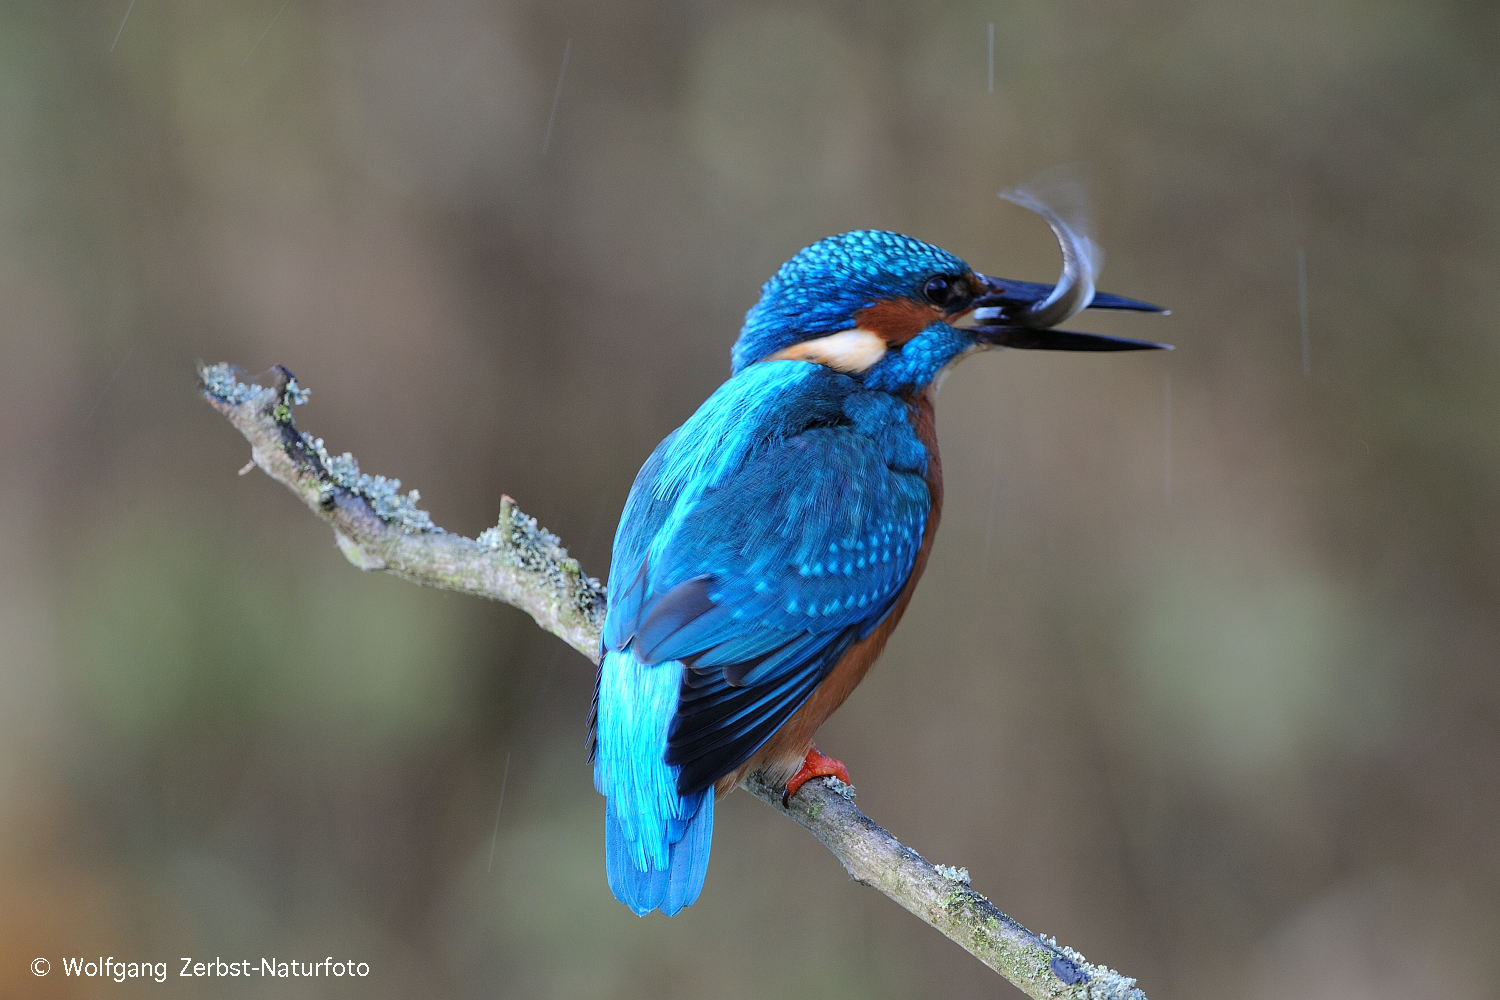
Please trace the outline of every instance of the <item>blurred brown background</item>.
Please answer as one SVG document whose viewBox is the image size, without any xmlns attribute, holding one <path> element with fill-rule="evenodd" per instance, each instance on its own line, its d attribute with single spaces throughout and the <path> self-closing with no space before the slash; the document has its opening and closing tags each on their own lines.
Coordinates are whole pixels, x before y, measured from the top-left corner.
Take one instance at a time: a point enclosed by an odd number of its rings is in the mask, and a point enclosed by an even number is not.
<svg viewBox="0 0 1500 1000">
<path fill-rule="evenodd" d="M 169 2 L 110 2 L 0 8 L 0 995 L 131 995 L 131 987 L 62 977 L 63 956 L 355 958 L 374 967 L 362 982 L 190 984 L 172 963 L 166 995 L 521 997 L 923 997 L 1019 995 L 951 944 L 845 874 L 811 837 L 742 794 L 722 805 L 707 891 L 683 916 L 637 920 L 609 896 L 602 872 L 602 813 L 582 751 L 592 669 L 517 611 L 354 571 L 293 497 L 258 473 L 237 479 L 247 446 L 193 391 L 196 360 L 288 365 L 314 393 L 300 425 L 420 491 L 439 524 L 473 536 L 511 493 L 603 577 L 616 516 L 638 464 L 727 375 L 729 346 L 763 279 L 802 245 L 845 228 L 896 228 L 947 247 L 990 274 L 1051 280 L 1057 252 L 1041 223 L 994 194 L 1058 162 L 1086 164 L 1107 262 L 1102 288 L 1171 305 L 1171 319 L 1088 315 L 1086 329 L 1175 341 L 1172 356 L 988 355 L 949 380 L 939 410 L 949 501 L 927 580 L 882 663 L 819 739 L 852 767 L 864 809 L 929 859 L 969 866 L 976 885 L 1019 919 L 1139 978 L 1151 998 L 1500 997 L 1500 518 L 1500 343 L 1492 306 L 1500 255 L 1500 9 L 1489 3 L 756 4 Z M 1304 373 L 1297 251 L 1304 251 L 1311 374 Z"/>
</svg>

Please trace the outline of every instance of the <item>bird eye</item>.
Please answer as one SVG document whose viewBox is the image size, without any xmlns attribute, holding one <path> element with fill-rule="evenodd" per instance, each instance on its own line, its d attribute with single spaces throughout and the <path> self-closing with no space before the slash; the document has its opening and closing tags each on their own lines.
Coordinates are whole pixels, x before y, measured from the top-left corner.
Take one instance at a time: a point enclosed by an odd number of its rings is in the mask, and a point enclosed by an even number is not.
<svg viewBox="0 0 1500 1000">
<path fill-rule="evenodd" d="M 926 298 L 937 305 L 946 305 L 952 291 L 951 283 L 945 276 L 934 276 L 925 283 L 923 291 Z"/>
<path fill-rule="evenodd" d="M 938 275 L 928 279 L 923 288 L 923 294 L 930 302 L 941 307 L 950 309 L 968 300 L 971 296 L 967 281 L 961 276 L 952 276 Z"/>
</svg>

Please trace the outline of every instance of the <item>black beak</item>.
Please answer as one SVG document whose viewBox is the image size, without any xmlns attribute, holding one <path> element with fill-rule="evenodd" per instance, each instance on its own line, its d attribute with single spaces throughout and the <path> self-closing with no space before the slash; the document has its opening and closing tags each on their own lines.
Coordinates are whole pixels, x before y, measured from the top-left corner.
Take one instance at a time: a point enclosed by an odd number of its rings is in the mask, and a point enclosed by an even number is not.
<svg viewBox="0 0 1500 1000">
<path fill-rule="evenodd" d="M 1003 347 L 1021 349 L 1082 351 L 1120 351 L 1172 349 L 1172 345 L 1027 325 L 1040 305 L 1055 297 L 1056 286 L 1043 283 L 1002 280 L 975 273 L 983 291 L 972 302 L 976 324 L 972 329 L 981 341 Z M 1084 308 L 1142 312 L 1166 315 L 1170 311 L 1156 305 L 1107 293 L 1096 293 Z"/>
<path fill-rule="evenodd" d="M 980 286 L 979 294 L 972 302 L 976 336 L 983 342 L 1011 348 L 1080 351 L 1111 351 L 1171 349 L 1171 345 L 1053 329 L 1086 308 L 1122 310 L 1167 314 L 1167 310 L 1151 304 L 1093 290 L 1104 256 L 1088 234 L 1088 220 L 1081 207 L 1081 188 L 1072 183 L 1071 190 L 1040 191 L 1023 188 L 1001 193 L 1001 197 L 1036 213 L 1046 221 L 1057 238 L 1063 258 L 1062 274 L 1057 285 L 997 279 L 975 274 Z M 1075 201 L 1074 209 L 1054 207 L 1054 202 Z"/>
</svg>

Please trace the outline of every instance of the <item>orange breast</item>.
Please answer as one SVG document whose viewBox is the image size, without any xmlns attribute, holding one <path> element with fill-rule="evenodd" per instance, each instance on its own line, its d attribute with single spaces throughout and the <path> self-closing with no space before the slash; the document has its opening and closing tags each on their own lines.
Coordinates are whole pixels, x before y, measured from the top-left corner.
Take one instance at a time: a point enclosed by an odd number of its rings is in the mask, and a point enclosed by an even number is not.
<svg viewBox="0 0 1500 1000">
<path fill-rule="evenodd" d="M 927 481 L 931 504 L 922 540 L 907 582 L 886 618 L 871 634 L 851 647 L 810 697 L 745 764 L 716 782 L 716 793 L 722 797 L 757 769 L 765 768 L 774 785 L 783 782 L 796 772 L 812 743 L 817 730 L 847 698 L 876 661 L 904 613 L 924 571 L 941 517 L 943 498 L 942 470 L 935 429 L 935 413 L 932 396 L 925 392 L 909 403 L 914 430 L 928 451 Z"/>
</svg>

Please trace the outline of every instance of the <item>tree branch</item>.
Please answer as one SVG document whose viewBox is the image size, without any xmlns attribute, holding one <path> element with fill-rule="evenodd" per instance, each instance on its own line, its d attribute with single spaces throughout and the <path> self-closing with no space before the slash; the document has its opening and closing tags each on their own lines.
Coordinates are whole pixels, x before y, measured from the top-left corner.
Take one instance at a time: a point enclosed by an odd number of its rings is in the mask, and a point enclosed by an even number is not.
<svg viewBox="0 0 1500 1000">
<path fill-rule="evenodd" d="M 234 425 L 251 444 L 253 464 L 297 495 L 333 530 L 342 553 L 360 569 L 386 571 L 420 584 L 477 595 L 516 606 L 595 662 L 606 606 L 604 586 L 584 573 L 555 537 L 502 496 L 498 524 L 473 540 L 443 531 L 418 505 L 418 491 L 400 494 L 400 481 L 361 473 L 352 455 L 331 456 L 321 440 L 296 430 L 291 409 L 309 396 L 287 369 L 277 366 L 274 388 L 241 382 L 230 365 L 200 367 L 200 387 L 209 403 Z M 1132 979 L 1085 961 L 1082 955 L 1023 927 L 970 887 L 967 870 L 931 864 L 898 841 L 853 805 L 854 789 L 833 778 L 810 781 L 783 807 L 782 789 L 770 787 L 758 773 L 745 782 L 746 789 L 808 830 L 833 852 L 855 881 L 877 888 L 1037 1000 L 1146 1000 Z"/>
</svg>

